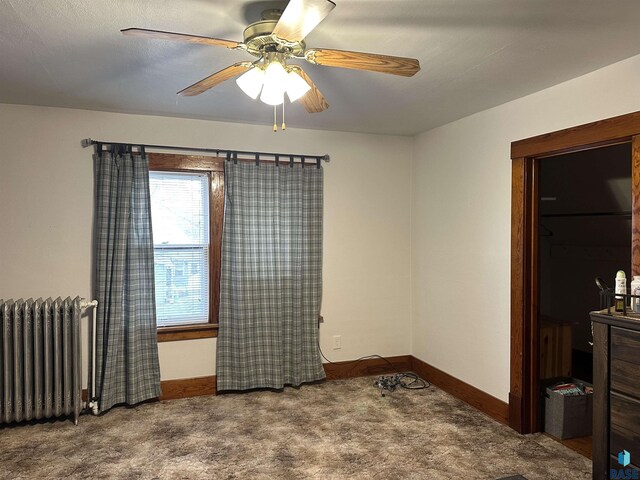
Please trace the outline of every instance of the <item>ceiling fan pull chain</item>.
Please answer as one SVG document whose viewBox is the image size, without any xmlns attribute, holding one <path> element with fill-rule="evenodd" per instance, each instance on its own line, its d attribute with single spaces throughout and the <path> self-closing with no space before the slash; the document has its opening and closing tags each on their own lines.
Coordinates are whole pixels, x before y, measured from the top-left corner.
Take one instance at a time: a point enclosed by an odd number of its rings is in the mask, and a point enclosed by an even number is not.
<svg viewBox="0 0 640 480">
<path fill-rule="evenodd" d="M 274 104 L 274 120 L 273 131 L 276 132 L 277 132 L 278 129 L 277 124 L 277 114 L 276 107 Z"/>
<path fill-rule="evenodd" d="M 285 117 L 285 106 L 286 100 L 283 100 L 282 107 L 282 130 L 284 131 L 286 130 Z"/>
</svg>

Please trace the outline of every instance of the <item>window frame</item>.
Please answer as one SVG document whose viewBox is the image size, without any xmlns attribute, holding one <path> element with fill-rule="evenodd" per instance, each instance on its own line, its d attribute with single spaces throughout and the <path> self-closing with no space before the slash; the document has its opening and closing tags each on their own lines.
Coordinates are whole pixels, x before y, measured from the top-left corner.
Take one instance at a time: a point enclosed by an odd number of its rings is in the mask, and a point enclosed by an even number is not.
<svg viewBox="0 0 640 480">
<path fill-rule="evenodd" d="M 149 164 L 149 171 L 157 171 L 183 173 L 206 173 L 208 178 L 209 198 L 209 306 L 208 323 L 176 326 L 158 327 L 157 332 L 158 342 L 162 342 L 217 337 L 220 294 L 220 280 L 222 233 L 224 214 L 224 158 L 220 157 L 159 153 L 147 153 Z"/>
</svg>

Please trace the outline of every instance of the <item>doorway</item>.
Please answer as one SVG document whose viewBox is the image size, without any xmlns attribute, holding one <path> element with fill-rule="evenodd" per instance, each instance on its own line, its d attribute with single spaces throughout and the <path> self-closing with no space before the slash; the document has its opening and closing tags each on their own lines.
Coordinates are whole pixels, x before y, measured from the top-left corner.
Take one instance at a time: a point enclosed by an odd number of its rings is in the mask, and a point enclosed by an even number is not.
<svg viewBox="0 0 640 480">
<path fill-rule="evenodd" d="M 540 210 L 549 207 L 540 205 L 540 177 L 545 161 L 554 161 L 550 158 L 614 146 L 629 149 L 631 166 L 631 262 L 618 268 L 626 271 L 629 278 L 640 273 L 640 111 L 522 140 L 511 143 L 512 168 L 511 283 L 511 368 L 509 400 L 509 425 L 521 434 L 539 431 L 541 425 L 539 384 L 540 368 L 539 274 L 540 230 L 550 226 L 539 221 Z M 595 287 L 595 283 L 587 288 L 592 291 Z M 603 278 L 608 273 L 602 272 Z M 612 278 L 607 280 L 612 284 Z"/>
<path fill-rule="evenodd" d="M 622 270 L 630 276 L 631 255 L 632 185 L 631 143 L 616 145 L 540 159 L 538 171 L 538 323 L 539 353 L 538 386 L 540 400 L 538 404 L 538 430 L 545 431 L 546 410 L 545 405 L 546 388 L 562 383 L 567 384 L 585 385 L 593 383 L 593 363 L 591 325 L 589 312 L 599 309 L 600 297 L 594 279 L 599 276 L 612 286 L 617 271 Z M 586 430 L 581 433 L 574 433 L 572 443 L 590 448 L 591 436 Z"/>
</svg>

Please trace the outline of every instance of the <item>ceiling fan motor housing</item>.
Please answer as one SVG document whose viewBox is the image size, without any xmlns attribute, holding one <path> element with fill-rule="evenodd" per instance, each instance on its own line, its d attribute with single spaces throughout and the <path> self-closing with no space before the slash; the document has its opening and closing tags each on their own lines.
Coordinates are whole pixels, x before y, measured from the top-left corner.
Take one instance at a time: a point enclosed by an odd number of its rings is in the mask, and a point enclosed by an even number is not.
<svg viewBox="0 0 640 480">
<path fill-rule="evenodd" d="M 270 18 L 253 23 L 246 28 L 243 33 L 244 43 L 248 52 L 253 55 L 261 58 L 265 52 L 272 51 L 282 53 L 288 56 L 303 58 L 306 46 L 304 41 L 292 42 L 273 36 L 272 33 L 278 21 L 279 16 L 276 18 Z M 266 11 L 262 17 L 268 16 Z M 270 17 L 276 17 L 275 14 Z"/>
</svg>

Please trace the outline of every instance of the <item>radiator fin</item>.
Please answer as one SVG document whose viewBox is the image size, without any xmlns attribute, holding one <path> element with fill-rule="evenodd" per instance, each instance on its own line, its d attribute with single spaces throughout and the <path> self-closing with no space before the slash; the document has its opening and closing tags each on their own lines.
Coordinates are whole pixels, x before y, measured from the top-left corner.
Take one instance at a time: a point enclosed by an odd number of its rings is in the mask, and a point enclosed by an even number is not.
<svg viewBox="0 0 640 480">
<path fill-rule="evenodd" d="M 10 423 L 45 418 L 73 415 L 76 423 L 81 409 L 81 384 L 80 319 L 83 301 L 79 296 L 74 299 L 69 298 L 63 299 L 0 300 L 0 385 L 0 423 Z"/>
</svg>

